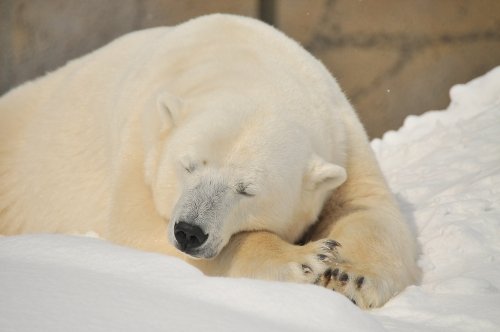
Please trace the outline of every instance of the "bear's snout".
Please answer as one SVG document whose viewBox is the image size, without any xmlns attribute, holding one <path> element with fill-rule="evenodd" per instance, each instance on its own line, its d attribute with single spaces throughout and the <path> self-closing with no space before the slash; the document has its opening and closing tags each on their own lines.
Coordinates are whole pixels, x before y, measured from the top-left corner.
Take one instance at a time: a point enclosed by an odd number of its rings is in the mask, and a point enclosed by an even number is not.
<svg viewBox="0 0 500 332">
<path fill-rule="evenodd" d="M 205 243 L 208 237 L 199 226 L 194 225 L 181 221 L 176 223 L 174 227 L 174 234 L 177 241 L 179 245 L 179 249 L 184 252 L 188 253 L 191 249 L 195 249 L 200 247 L 204 243 Z"/>
</svg>

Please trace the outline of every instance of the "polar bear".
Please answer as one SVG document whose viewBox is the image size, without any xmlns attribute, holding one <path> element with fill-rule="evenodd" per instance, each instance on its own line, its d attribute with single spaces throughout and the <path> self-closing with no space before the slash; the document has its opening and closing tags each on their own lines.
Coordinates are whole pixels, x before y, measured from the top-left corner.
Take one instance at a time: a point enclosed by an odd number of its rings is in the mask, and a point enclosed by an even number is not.
<svg viewBox="0 0 500 332">
<path fill-rule="evenodd" d="M 315 283 L 344 294 L 362 308 L 380 306 L 392 296 L 419 279 L 419 270 L 416 264 L 416 242 L 381 174 L 360 121 L 336 82 L 323 65 L 295 42 L 270 26 L 250 18 L 218 14 L 198 18 L 174 27 L 149 29 L 128 34 L 46 76 L 12 90 L 0 99 L 0 232 L 6 235 L 41 232 L 78 233 L 92 231 L 104 238 L 119 244 L 180 257 L 210 275 Z"/>
</svg>

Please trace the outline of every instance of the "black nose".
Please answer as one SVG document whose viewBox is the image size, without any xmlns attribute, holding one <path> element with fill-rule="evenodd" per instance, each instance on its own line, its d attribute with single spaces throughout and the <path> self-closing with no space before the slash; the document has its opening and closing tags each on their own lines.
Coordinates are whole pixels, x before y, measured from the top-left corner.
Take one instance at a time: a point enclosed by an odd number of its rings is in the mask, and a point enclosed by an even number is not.
<svg viewBox="0 0 500 332">
<path fill-rule="evenodd" d="M 201 246 L 208 238 L 208 234 L 205 234 L 200 227 L 190 224 L 181 221 L 174 225 L 174 234 L 176 239 L 179 244 L 181 250 L 184 251 L 197 248 Z"/>
</svg>

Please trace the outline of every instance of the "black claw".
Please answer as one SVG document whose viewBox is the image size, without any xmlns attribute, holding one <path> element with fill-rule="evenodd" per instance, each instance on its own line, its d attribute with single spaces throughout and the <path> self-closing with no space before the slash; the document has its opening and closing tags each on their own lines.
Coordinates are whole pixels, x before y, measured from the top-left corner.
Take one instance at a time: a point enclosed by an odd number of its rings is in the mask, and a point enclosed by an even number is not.
<svg viewBox="0 0 500 332">
<path fill-rule="evenodd" d="M 332 271 L 332 275 L 336 280 L 339 273 L 339 269 L 337 268 Z"/>
<path fill-rule="evenodd" d="M 328 256 L 323 254 L 318 254 L 317 257 L 320 261 L 326 261 L 328 258 Z"/>
<path fill-rule="evenodd" d="M 303 264 L 302 263 L 302 268 L 304 272 L 304 273 L 308 274 L 312 272 L 312 268 L 307 265 Z"/>
<path fill-rule="evenodd" d="M 332 250 L 336 247 L 341 247 L 341 244 L 338 242 L 334 240 L 326 240 L 325 243 L 325 247 L 326 245 L 327 249 Z"/>
<path fill-rule="evenodd" d="M 360 276 L 362 277 L 358 277 L 356 280 L 357 289 L 360 289 L 362 286 L 364 282 L 364 276 Z"/>
<path fill-rule="evenodd" d="M 354 299 L 350 299 L 353 304 L 357 305 L 356 301 Z"/>
<path fill-rule="evenodd" d="M 341 274 L 339 278 L 339 281 L 343 282 L 347 282 L 349 278 L 348 274 L 344 272 L 344 273 Z"/>
</svg>

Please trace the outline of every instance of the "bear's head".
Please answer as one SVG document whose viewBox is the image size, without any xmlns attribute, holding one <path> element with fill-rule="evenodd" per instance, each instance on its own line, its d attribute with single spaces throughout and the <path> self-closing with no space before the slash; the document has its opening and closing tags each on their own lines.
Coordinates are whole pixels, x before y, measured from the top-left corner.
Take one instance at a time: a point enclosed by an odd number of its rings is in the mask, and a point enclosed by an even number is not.
<svg viewBox="0 0 500 332">
<path fill-rule="evenodd" d="M 274 233 L 289 241 L 296 241 L 316 219 L 329 193 L 345 181 L 346 175 L 344 168 L 325 161 L 312 150 L 308 135 L 301 125 L 279 117 L 276 113 L 252 109 L 253 106 L 231 105 L 212 105 L 207 101 L 202 106 L 179 102 L 177 98 L 164 94 L 159 99 L 160 118 L 151 126 L 158 134 L 147 155 L 146 166 L 146 182 L 151 186 L 156 208 L 161 216 L 168 222 L 168 239 L 176 248 L 193 257 L 206 259 L 215 257 L 228 242 L 232 235 L 243 231 L 266 230 Z"/>
</svg>

